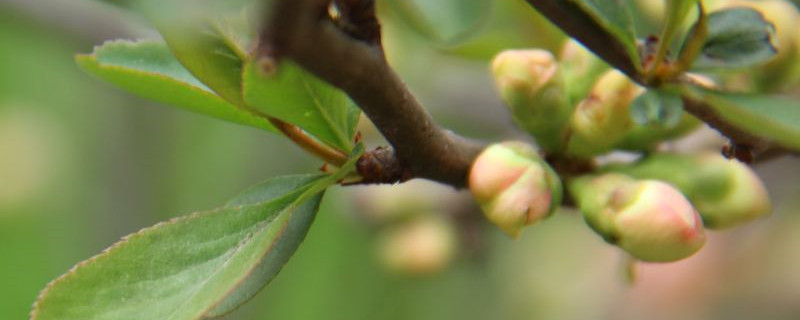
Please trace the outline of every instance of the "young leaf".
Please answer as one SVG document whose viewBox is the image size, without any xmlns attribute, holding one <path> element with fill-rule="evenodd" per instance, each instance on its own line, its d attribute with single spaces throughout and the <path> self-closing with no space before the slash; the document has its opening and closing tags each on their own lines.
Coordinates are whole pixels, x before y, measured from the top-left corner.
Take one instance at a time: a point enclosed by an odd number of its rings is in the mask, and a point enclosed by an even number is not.
<svg viewBox="0 0 800 320">
<path fill-rule="evenodd" d="M 695 99 L 706 102 L 716 113 L 720 117 L 731 124 L 755 135 L 769 139 L 785 147 L 800 151 L 800 103 L 797 99 L 779 96 L 758 95 L 714 92 L 698 89 L 689 91 L 689 96 Z"/>
<path fill-rule="evenodd" d="M 386 3 L 406 23 L 421 34 L 436 42 L 447 44 L 455 44 L 464 40 L 481 29 L 491 14 L 492 0 L 473 0 L 469 1 L 449 0 L 439 0 L 435 1 L 425 0 L 391 0 Z"/>
<path fill-rule="evenodd" d="M 279 65 L 275 73 L 267 76 L 256 63 L 251 61 L 247 63 L 243 74 L 244 98 L 247 104 L 253 109 L 295 125 L 301 128 L 330 146 L 348 152 L 353 148 L 353 137 L 360 112 L 343 92 L 309 74 L 299 67 L 288 61 Z"/>
<path fill-rule="evenodd" d="M 711 13 L 708 17 L 707 25 L 708 33 L 699 57 L 695 61 L 692 67 L 698 69 L 729 67 L 743 67 L 766 61 L 777 53 L 777 49 L 774 43 L 775 39 L 775 30 L 773 25 L 764 18 L 762 14 L 752 8 L 732 8 Z"/>
<path fill-rule="evenodd" d="M 276 129 L 264 118 L 226 102 L 197 80 L 177 61 L 164 44 L 152 41 L 112 41 L 96 47 L 92 54 L 75 56 L 77 63 L 86 71 L 129 91 L 153 100 L 228 121 L 271 131 Z"/>
<path fill-rule="evenodd" d="M 633 79 L 641 79 L 641 60 L 639 56 L 629 4 L 622 0 L 575 0 L 571 1 L 555 0 L 525 0 L 532 6 L 538 10 L 566 33 L 577 40 L 601 58 Z"/>
<path fill-rule="evenodd" d="M 674 127 L 680 122 L 683 112 L 683 105 L 679 95 L 671 92 L 651 89 L 636 98 L 632 103 L 630 109 L 631 116 L 635 123 L 641 125 L 668 128 Z"/>
</svg>

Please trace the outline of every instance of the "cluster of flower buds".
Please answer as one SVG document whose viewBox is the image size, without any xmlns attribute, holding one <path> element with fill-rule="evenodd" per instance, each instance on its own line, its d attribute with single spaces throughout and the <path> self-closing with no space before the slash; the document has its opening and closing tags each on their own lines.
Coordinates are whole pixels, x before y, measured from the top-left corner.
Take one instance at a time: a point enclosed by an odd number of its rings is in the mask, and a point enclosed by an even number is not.
<svg viewBox="0 0 800 320">
<path fill-rule="evenodd" d="M 578 203 L 587 223 L 608 242 L 621 248 L 637 259 L 650 262 L 670 262 L 686 258 L 699 250 L 705 242 L 704 230 L 702 220 L 695 209 L 679 190 L 669 184 L 655 180 L 637 180 L 625 175 L 612 173 L 598 176 L 589 176 L 576 179 L 570 185 L 570 191 Z"/>
<path fill-rule="evenodd" d="M 646 158 L 634 164 L 614 167 L 610 170 L 624 173 L 640 179 L 656 179 L 668 182 L 680 189 L 691 201 L 701 214 L 706 227 L 714 229 L 729 228 L 746 223 L 770 213 L 771 205 L 766 189 L 757 175 L 747 166 L 735 160 L 729 160 L 714 152 L 689 155 L 657 154 Z"/>
<path fill-rule="evenodd" d="M 618 148 L 630 150 L 651 150 L 660 142 L 687 134 L 699 126 L 699 121 L 688 114 L 683 114 L 676 126 L 662 127 L 636 123 L 631 119 L 630 104 L 645 90 L 625 75 L 610 68 L 592 53 L 574 40 L 570 40 L 565 43 L 557 60 L 550 52 L 540 49 L 504 51 L 494 58 L 491 69 L 501 97 L 512 112 L 516 124 L 535 137 L 537 143 L 546 153 L 581 158 L 589 158 Z"/>
<path fill-rule="evenodd" d="M 473 164 L 469 176 L 469 187 L 474 197 L 481 207 L 487 218 L 510 236 L 514 238 L 518 237 L 523 227 L 540 221 L 555 211 L 560 205 L 562 193 L 561 183 L 558 176 L 530 145 L 521 142 L 506 142 L 489 146 L 477 158 Z"/>
</svg>

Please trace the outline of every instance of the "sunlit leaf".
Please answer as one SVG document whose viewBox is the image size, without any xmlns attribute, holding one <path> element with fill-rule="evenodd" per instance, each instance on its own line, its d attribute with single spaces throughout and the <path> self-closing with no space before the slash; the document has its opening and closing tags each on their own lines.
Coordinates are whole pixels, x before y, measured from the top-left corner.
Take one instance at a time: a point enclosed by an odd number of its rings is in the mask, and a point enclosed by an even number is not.
<svg viewBox="0 0 800 320">
<path fill-rule="evenodd" d="M 76 56 L 76 60 L 83 69 L 129 91 L 153 100 L 228 121 L 268 130 L 275 130 L 266 119 L 229 103 L 218 96 L 195 78 L 178 62 L 163 43 L 148 41 L 133 42 L 127 41 L 114 41 L 95 48 L 92 54 Z"/>
<path fill-rule="evenodd" d="M 764 18 L 762 14 L 753 9 L 740 7 L 723 10 L 711 13 L 708 17 L 708 34 L 702 47 L 700 55 L 693 64 L 694 69 L 729 67 L 743 67 L 766 61 L 778 53 L 775 43 L 775 30 L 773 25 Z"/>
<path fill-rule="evenodd" d="M 308 73 L 299 67 L 287 61 L 278 66 L 277 71 L 273 74 L 267 75 L 253 62 L 248 63 L 245 68 L 243 76 L 244 82 L 244 99 L 249 106 L 260 112 L 298 126 L 332 147 L 345 151 L 351 150 L 353 146 L 353 138 L 360 111 L 349 99 L 346 94 Z"/>
</svg>

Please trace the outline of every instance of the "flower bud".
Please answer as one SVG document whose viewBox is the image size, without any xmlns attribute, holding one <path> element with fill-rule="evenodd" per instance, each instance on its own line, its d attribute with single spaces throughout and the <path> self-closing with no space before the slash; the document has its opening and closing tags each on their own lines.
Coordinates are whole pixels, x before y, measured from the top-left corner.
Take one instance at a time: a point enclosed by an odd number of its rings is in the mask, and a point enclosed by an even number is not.
<svg viewBox="0 0 800 320">
<path fill-rule="evenodd" d="M 561 50 L 559 57 L 559 62 L 563 69 L 564 81 L 570 102 L 574 101 L 577 102 L 588 94 L 591 87 L 598 77 L 609 68 L 608 65 L 577 41 L 573 39 L 569 39 L 565 43 Z"/>
<path fill-rule="evenodd" d="M 541 159 L 533 148 L 523 142 L 508 142 L 489 146 L 477 158 L 473 164 L 469 176 L 469 188 L 488 219 L 499 227 L 510 236 L 514 238 L 518 237 L 524 226 L 533 224 L 550 215 L 559 206 L 561 199 L 561 183 L 556 173 Z"/>
<path fill-rule="evenodd" d="M 590 95 L 578 105 L 571 118 L 571 125 L 572 133 L 568 147 L 568 152 L 573 155 L 584 157 L 588 157 L 609 151 L 613 146 L 623 138 L 633 125 L 629 112 L 629 106 L 636 96 L 642 93 L 643 89 L 631 81 L 627 76 L 616 70 L 610 70 L 599 79 L 592 88 Z"/>
<path fill-rule="evenodd" d="M 609 168 L 610 171 L 621 172 L 640 179 L 656 179 L 668 182 L 680 189 L 695 206 L 703 219 L 705 226 L 711 229 L 721 229 L 736 226 L 766 215 L 771 211 L 770 200 L 765 187 L 756 174 L 747 166 L 735 160 L 729 160 L 716 153 L 705 153 L 692 155 L 661 154 L 653 155 L 634 164 Z"/>
<path fill-rule="evenodd" d="M 608 242 L 618 246 L 639 260 L 653 262 L 668 262 L 683 259 L 695 253 L 703 246 L 705 239 L 702 220 L 690 203 L 679 191 L 669 184 L 655 180 L 645 180 L 637 181 L 623 175 L 609 174 L 593 178 L 580 178 L 574 183 L 579 186 L 573 187 L 573 193 L 578 201 L 587 223 Z"/>
<path fill-rule="evenodd" d="M 547 150 L 559 150 L 565 139 L 566 127 L 572 108 L 568 101 L 559 67 L 551 53 L 544 50 L 534 49 L 532 50 L 508 50 L 501 53 L 494 58 L 491 67 L 497 87 L 503 100 L 512 112 L 516 124 L 534 136 L 541 147 Z"/>
<path fill-rule="evenodd" d="M 699 157 L 699 163 L 698 168 L 715 168 L 723 173 L 726 182 L 723 186 L 723 191 L 715 194 L 699 190 L 691 198 L 701 215 L 706 226 L 713 229 L 719 229 L 728 228 L 749 222 L 755 219 L 771 213 L 771 203 L 765 187 L 759 177 L 746 165 L 738 161 L 725 158 L 715 154 L 707 154 Z"/>
<path fill-rule="evenodd" d="M 446 267 L 452 259 L 456 250 L 456 232 L 450 222 L 434 214 L 428 214 L 380 231 L 377 243 L 377 257 L 384 267 L 390 271 L 397 273 L 414 275 L 429 274 L 439 271 Z"/>
</svg>

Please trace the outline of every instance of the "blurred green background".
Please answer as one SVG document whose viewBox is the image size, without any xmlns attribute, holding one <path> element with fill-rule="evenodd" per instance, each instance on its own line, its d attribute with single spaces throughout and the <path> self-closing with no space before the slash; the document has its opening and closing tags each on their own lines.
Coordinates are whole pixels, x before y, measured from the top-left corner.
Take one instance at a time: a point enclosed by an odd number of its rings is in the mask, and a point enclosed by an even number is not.
<svg viewBox="0 0 800 320">
<path fill-rule="evenodd" d="M 314 171 L 320 164 L 286 141 L 271 134 L 158 105 L 130 95 L 81 72 L 73 62 L 73 54 L 89 52 L 94 45 L 113 38 L 154 37 L 136 18 L 97 2 L 73 0 L 1 0 L 0 5 L 0 319 L 24 319 L 38 292 L 51 280 L 131 232 L 175 216 L 216 207 L 246 187 L 274 175 Z M 800 160 L 784 158 L 758 166 L 777 207 L 772 217 L 729 231 L 711 233 L 706 247 L 697 255 L 679 263 L 638 265 L 638 280 L 633 286 L 624 281 L 622 255 L 586 228 L 578 215 L 568 210 L 526 232 L 519 241 L 512 241 L 484 222 L 467 195 L 440 186 L 426 193 L 403 192 L 406 196 L 434 202 L 430 210 L 446 215 L 459 229 L 455 256 L 443 270 L 425 275 L 397 274 L 382 265 L 376 240 L 382 233 L 362 207 L 390 196 L 370 188 L 335 189 L 328 195 L 305 243 L 281 273 L 261 294 L 227 319 L 800 319 L 800 182 Z M 559 43 L 560 35 L 545 37 L 533 31 L 513 33 L 523 20 L 528 26 L 548 28 L 530 9 L 510 1 L 499 1 L 487 22 L 490 29 L 459 48 L 434 48 L 395 23 L 396 16 L 385 16 L 388 57 L 441 124 L 467 135 L 485 139 L 520 138 L 494 92 L 485 61 L 501 47 L 540 46 L 552 48 Z"/>
</svg>

